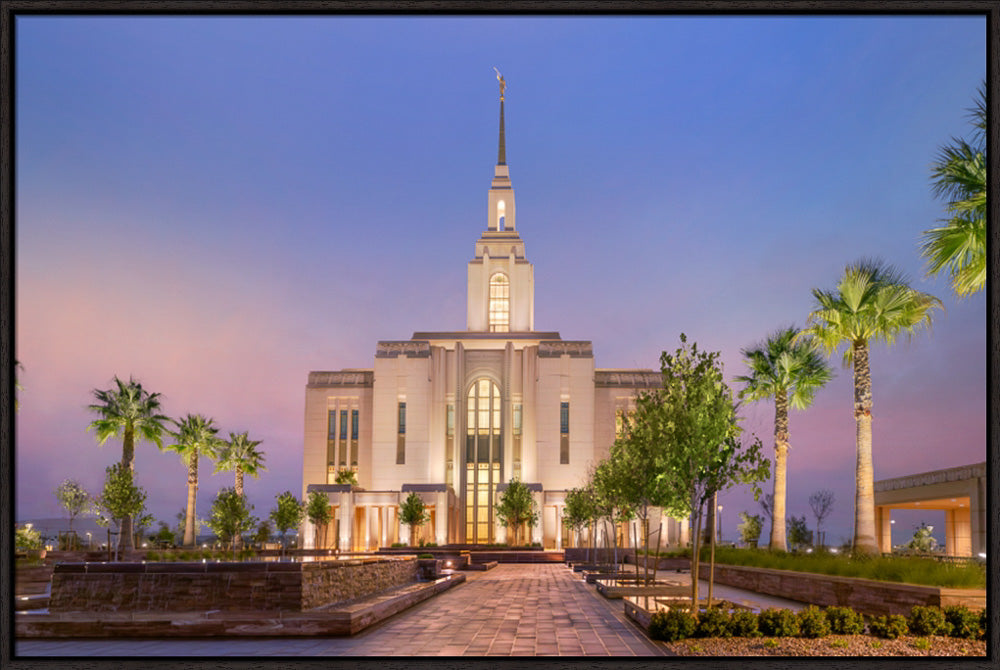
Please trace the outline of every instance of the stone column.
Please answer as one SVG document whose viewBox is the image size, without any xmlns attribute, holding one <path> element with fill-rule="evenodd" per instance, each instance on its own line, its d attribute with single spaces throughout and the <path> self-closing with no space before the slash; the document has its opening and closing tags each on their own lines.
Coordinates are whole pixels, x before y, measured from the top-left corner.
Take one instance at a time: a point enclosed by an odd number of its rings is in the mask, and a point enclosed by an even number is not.
<svg viewBox="0 0 1000 670">
<path fill-rule="evenodd" d="M 562 544 L 563 526 L 562 520 L 563 506 L 557 504 L 556 509 L 556 549 L 561 549 L 563 548 Z"/>
<path fill-rule="evenodd" d="M 544 536 L 544 518 L 543 495 L 543 491 L 533 491 L 532 495 L 539 513 L 537 526 L 533 529 L 531 542 L 536 543 L 542 543 Z"/>
<path fill-rule="evenodd" d="M 892 552 L 892 538 L 891 509 L 883 506 L 876 506 L 875 511 L 875 525 L 877 542 L 879 550 L 883 552 Z"/>
<path fill-rule="evenodd" d="M 437 492 L 435 498 L 435 542 L 439 545 L 447 544 L 449 511 L 447 506 L 448 496 L 447 491 Z"/>
</svg>

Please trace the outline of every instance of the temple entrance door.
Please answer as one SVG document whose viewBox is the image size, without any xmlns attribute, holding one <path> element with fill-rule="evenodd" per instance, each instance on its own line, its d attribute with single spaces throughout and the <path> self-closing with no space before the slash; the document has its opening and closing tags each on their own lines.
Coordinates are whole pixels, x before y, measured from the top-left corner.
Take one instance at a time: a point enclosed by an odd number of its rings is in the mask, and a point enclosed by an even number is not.
<svg viewBox="0 0 1000 670">
<path fill-rule="evenodd" d="M 473 383 L 469 391 L 467 401 L 467 428 L 465 458 L 465 483 L 466 529 L 465 538 L 467 543 L 489 543 L 493 541 L 494 516 L 493 503 L 496 486 L 500 481 L 502 466 L 501 398 L 498 386 L 489 379 L 482 378 Z"/>
</svg>

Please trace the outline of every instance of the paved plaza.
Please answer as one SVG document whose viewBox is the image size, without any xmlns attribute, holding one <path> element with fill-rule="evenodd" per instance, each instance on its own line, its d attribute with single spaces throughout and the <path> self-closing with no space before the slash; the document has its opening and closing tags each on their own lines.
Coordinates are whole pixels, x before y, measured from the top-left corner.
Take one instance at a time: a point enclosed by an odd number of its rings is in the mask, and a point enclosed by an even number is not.
<svg viewBox="0 0 1000 670">
<path fill-rule="evenodd" d="M 501 564 L 492 570 L 479 573 L 467 573 L 468 581 L 352 637 L 327 638 L 147 640 L 135 639 L 89 640 L 15 640 L 14 654 L 18 656 L 351 656 L 530 656 L 539 655 L 582 656 L 636 656 L 667 655 L 666 648 L 648 640 L 643 632 L 624 615 L 622 600 L 607 600 L 563 564 Z"/>
</svg>

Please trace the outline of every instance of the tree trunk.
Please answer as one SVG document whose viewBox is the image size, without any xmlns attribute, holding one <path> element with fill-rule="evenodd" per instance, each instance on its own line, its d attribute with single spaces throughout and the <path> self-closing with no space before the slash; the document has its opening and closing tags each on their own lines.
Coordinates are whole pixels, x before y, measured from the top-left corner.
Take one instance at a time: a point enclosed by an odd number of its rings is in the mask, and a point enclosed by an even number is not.
<svg viewBox="0 0 1000 670">
<path fill-rule="evenodd" d="M 235 470 L 235 490 L 238 495 L 243 496 L 243 472 L 241 467 L 237 463 Z M 242 544 L 242 538 L 241 534 L 237 534 L 234 539 L 234 553 L 237 548 L 241 548 Z"/>
<path fill-rule="evenodd" d="M 857 456 L 855 514 L 854 551 L 867 554 L 877 554 L 879 550 L 875 535 L 874 482 L 872 439 L 872 395 L 867 340 L 853 342 L 854 380 L 854 406 L 856 425 Z"/>
<path fill-rule="evenodd" d="M 130 471 L 134 473 L 134 430 L 130 425 L 124 429 L 122 467 L 128 467 Z M 124 535 L 124 544 L 121 548 L 126 551 L 134 550 L 133 533 L 133 520 L 131 516 L 126 516 L 122 519 L 119 529 L 119 538 L 118 545 L 122 545 L 122 535 Z"/>
<path fill-rule="evenodd" d="M 786 391 L 782 390 L 775 394 L 775 466 L 773 486 L 773 500 L 771 533 L 769 547 L 773 551 L 787 551 L 786 534 L 786 498 L 787 490 L 786 481 L 788 441 L 788 399 Z"/>
<path fill-rule="evenodd" d="M 699 557 L 701 526 L 701 509 L 699 505 L 693 501 L 692 507 L 693 511 L 692 526 L 693 526 L 691 554 L 691 572 L 692 604 L 691 613 L 697 616 L 698 610 L 698 587 Z"/>
<path fill-rule="evenodd" d="M 198 484 L 198 453 L 195 449 L 189 458 L 187 486 L 188 485 L 187 505 L 185 517 L 185 527 L 183 541 L 183 546 L 192 546 L 196 544 L 195 524 L 196 504 L 196 499 Z"/>
<path fill-rule="evenodd" d="M 713 496 L 713 506 L 712 513 L 713 525 L 710 541 L 710 569 L 708 591 L 707 607 L 711 608 L 713 597 L 714 575 L 716 536 L 715 528 L 717 521 L 715 518 L 717 507 L 717 491 Z"/>
</svg>

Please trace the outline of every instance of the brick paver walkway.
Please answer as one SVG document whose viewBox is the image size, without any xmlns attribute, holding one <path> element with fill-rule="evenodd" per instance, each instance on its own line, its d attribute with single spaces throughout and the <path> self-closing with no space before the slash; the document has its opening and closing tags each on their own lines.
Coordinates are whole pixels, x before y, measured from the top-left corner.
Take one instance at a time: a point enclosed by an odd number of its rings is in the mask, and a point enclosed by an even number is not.
<svg viewBox="0 0 1000 670">
<path fill-rule="evenodd" d="M 16 655 L 117 656 L 333 656 L 524 655 L 601 656 L 665 655 L 664 646 L 650 642 L 642 632 L 624 616 L 622 600 L 606 600 L 563 564 L 502 564 L 485 573 L 467 573 L 468 581 L 350 638 L 163 640 L 76 640 L 54 641 L 19 640 L 14 643 Z"/>
</svg>

